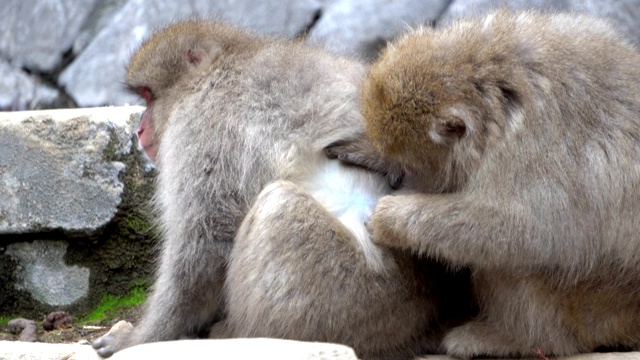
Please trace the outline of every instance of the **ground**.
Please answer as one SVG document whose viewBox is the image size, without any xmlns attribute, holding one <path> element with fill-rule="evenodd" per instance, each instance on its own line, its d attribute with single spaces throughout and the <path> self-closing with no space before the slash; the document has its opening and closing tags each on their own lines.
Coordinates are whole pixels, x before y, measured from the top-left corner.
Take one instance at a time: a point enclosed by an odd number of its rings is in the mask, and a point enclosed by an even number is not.
<svg viewBox="0 0 640 360">
<path fill-rule="evenodd" d="M 91 341 L 105 334 L 114 324 L 120 320 L 125 320 L 130 322 L 136 326 L 141 315 L 141 305 L 118 309 L 117 312 L 108 321 L 91 321 L 81 322 L 75 321 L 70 325 L 63 325 L 61 329 L 57 329 L 50 331 L 44 331 L 41 319 L 36 320 L 37 327 L 36 334 L 37 342 L 50 343 L 74 343 L 85 340 Z M 6 325 L 0 325 L 0 340 L 17 341 L 20 335 L 11 334 L 8 330 Z"/>
</svg>

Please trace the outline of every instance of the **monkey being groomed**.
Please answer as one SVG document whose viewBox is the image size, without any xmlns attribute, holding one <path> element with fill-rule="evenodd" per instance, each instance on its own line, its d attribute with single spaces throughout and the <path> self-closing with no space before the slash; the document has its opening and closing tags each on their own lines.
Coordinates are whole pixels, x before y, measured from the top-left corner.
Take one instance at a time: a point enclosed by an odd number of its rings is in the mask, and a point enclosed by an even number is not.
<svg viewBox="0 0 640 360">
<path fill-rule="evenodd" d="M 370 140 L 383 155 L 428 176 L 438 194 L 414 194 L 382 197 L 368 225 L 375 243 L 408 250 L 472 269 L 474 290 L 480 304 L 477 318 L 447 333 L 442 344 L 447 353 L 458 357 L 564 355 L 593 351 L 602 347 L 639 349 L 640 341 L 640 53 L 605 21 L 583 15 L 500 11 L 481 19 L 463 19 L 443 29 L 419 29 L 388 45 L 364 82 L 361 95 L 367 137 L 343 142 L 328 150 L 335 156 L 350 163 L 366 165 L 367 157 L 359 145 Z"/>
<path fill-rule="evenodd" d="M 141 343 L 176 339 L 209 326 L 217 313 L 225 316 L 210 332 L 216 337 L 273 337 L 350 344 L 362 358 L 404 358 L 437 350 L 449 315 L 461 313 L 454 303 L 466 309 L 465 275 L 450 275 L 441 265 L 416 258 L 405 251 L 381 248 L 372 244 L 364 224 L 378 199 L 402 181 L 402 172 L 382 158 L 374 158 L 367 170 L 327 159 L 324 148 L 359 135 L 364 130 L 358 104 L 358 89 L 366 73 L 363 64 L 335 57 L 297 42 L 260 38 L 217 22 L 191 21 L 172 25 L 151 37 L 134 55 L 127 69 L 127 85 L 148 103 L 138 128 L 139 143 L 158 168 L 154 201 L 162 237 L 161 257 L 157 277 L 141 323 L 131 333 L 109 334 L 93 342 L 100 356 L 108 356 L 123 348 Z"/>
</svg>

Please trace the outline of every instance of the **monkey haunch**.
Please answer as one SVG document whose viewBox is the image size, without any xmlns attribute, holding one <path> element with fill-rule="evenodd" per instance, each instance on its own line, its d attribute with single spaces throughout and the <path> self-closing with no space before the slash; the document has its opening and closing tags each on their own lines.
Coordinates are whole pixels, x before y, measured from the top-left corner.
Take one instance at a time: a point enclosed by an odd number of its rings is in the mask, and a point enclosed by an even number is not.
<svg viewBox="0 0 640 360">
<path fill-rule="evenodd" d="M 456 357 L 534 355 L 538 352 L 551 355 L 566 355 L 607 346 L 639 347 L 640 343 L 640 116 L 640 54 L 604 21 L 580 15 L 524 13 L 510 14 L 503 10 L 480 20 L 466 19 L 440 30 L 419 29 L 387 47 L 363 84 L 361 97 L 366 131 L 375 147 L 385 155 L 435 179 L 437 194 L 386 196 L 379 201 L 369 225 L 375 243 L 412 250 L 453 264 L 471 266 L 480 306 L 479 318 L 446 334 L 443 348 Z M 364 155 L 355 153 L 357 141 L 332 148 L 331 153 L 356 164 Z"/>
<path fill-rule="evenodd" d="M 228 317 L 214 327 L 212 334 L 219 337 L 256 336 L 336 342 L 352 345 L 361 357 L 374 358 L 407 356 L 436 348 L 439 337 L 436 315 L 438 284 L 424 267 L 440 272 L 435 264 L 423 264 L 402 251 L 382 249 L 372 244 L 364 225 L 378 198 L 390 192 L 384 176 L 327 159 L 323 150 L 327 145 L 356 136 L 363 131 L 356 93 L 366 71 L 361 64 L 328 55 L 299 43 L 257 38 L 219 23 L 191 21 L 170 26 L 147 41 L 129 62 L 127 84 L 148 102 L 138 130 L 139 143 L 157 164 L 158 174 L 155 201 L 163 241 L 157 279 L 143 319 L 132 334 L 106 336 L 93 343 L 100 355 L 108 356 L 119 349 L 139 343 L 174 339 L 208 325 L 224 300 Z M 384 160 L 371 166 L 384 168 Z"/>
</svg>

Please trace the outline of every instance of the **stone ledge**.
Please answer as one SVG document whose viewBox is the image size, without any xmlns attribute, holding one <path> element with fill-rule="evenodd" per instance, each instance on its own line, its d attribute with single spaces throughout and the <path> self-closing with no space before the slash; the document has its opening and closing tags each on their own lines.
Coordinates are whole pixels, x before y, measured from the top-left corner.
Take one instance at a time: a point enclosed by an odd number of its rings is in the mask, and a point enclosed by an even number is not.
<svg viewBox="0 0 640 360">
<path fill-rule="evenodd" d="M 126 349 L 113 355 L 110 359 L 115 360 L 166 359 L 179 359 L 183 358 L 193 360 L 214 358 L 218 360 L 253 359 L 296 360 L 312 359 L 317 360 L 354 360 L 358 359 L 351 348 L 342 345 L 323 343 L 303 342 L 286 340 L 258 338 L 256 339 L 195 340 L 186 340 L 145 344 Z M 97 360 L 101 359 L 90 345 L 70 344 L 53 344 L 0 341 L 0 360 L 37 360 Z"/>
<path fill-rule="evenodd" d="M 261 338 L 254 339 L 196 340 L 186 340 L 145 344 L 126 349 L 112 356 L 111 360 L 163 359 L 172 360 L 182 358 L 192 360 L 209 359 L 214 358 L 218 360 L 252 359 L 279 360 L 303 360 L 307 359 L 322 360 L 358 360 L 352 349 L 344 345 Z M 78 344 L 53 344 L 0 341 L 0 360 L 61 360 L 101 360 L 91 346 Z M 630 352 L 626 353 L 599 353 L 583 354 L 570 357 L 554 358 L 558 360 L 640 360 L 640 352 Z M 419 358 L 414 360 L 457 360 L 451 357 L 442 355 L 433 355 Z"/>
</svg>

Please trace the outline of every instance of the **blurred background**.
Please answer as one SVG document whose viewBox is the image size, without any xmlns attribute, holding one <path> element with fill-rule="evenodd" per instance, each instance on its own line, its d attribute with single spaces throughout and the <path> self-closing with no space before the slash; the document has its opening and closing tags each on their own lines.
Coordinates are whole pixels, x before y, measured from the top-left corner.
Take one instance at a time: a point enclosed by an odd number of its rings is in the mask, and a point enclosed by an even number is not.
<svg viewBox="0 0 640 360">
<path fill-rule="evenodd" d="M 200 0 L 178 1 L 156 0 L 3 0 L 0 11 L 0 110 L 19 110 L 132 104 L 139 100 L 123 91 L 122 83 L 125 65 L 134 49 L 156 29 L 174 21 L 186 18 L 219 18 L 251 29 L 256 32 L 289 38 L 306 34 L 306 41 L 325 47 L 332 51 L 372 61 L 385 43 L 415 25 L 440 26 L 462 15 L 479 15 L 501 5 L 516 9 L 530 8 L 585 12 L 609 18 L 636 43 L 640 43 L 640 0 L 526 0 L 245 0 Z"/>
</svg>

